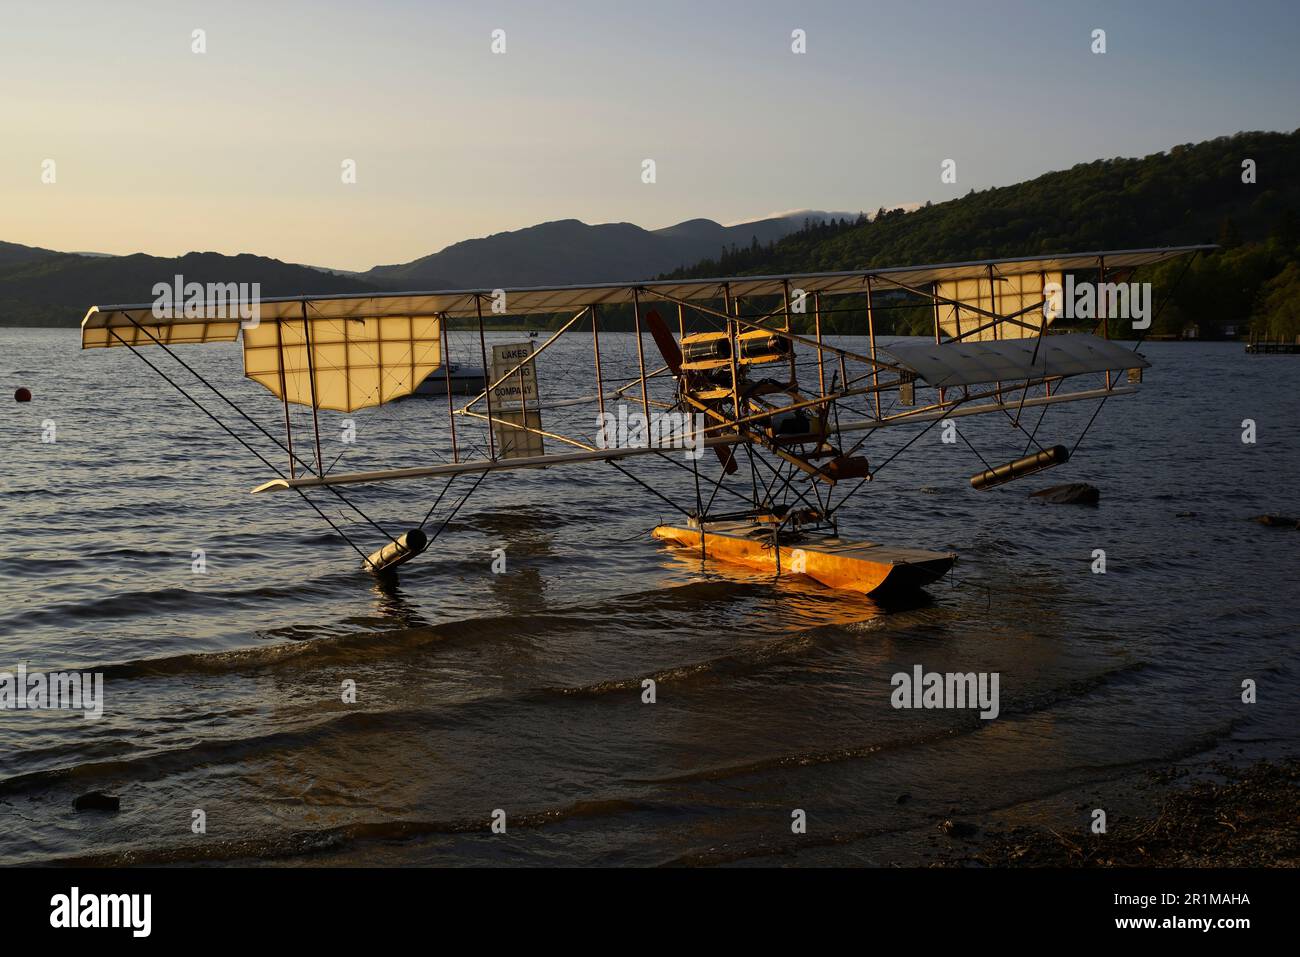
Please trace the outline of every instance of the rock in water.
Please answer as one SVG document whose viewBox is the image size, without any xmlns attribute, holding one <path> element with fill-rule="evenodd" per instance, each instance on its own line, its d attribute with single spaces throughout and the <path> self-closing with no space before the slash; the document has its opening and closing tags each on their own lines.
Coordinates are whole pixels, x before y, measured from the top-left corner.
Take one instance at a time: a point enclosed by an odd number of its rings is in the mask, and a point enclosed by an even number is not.
<svg viewBox="0 0 1300 957">
<path fill-rule="evenodd" d="M 1252 520 L 1263 525 L 1271 527 L 1300 527 L 1300 521 L 1292 517 L 1274 514 L 1258 515 Z"/>
<path fill-rule="evenodd" d="M 90 792 L 75 798 L 74 803 L 74 809 L 78 811 L 89 810 L 107 811 L 116 812 L 120 810 L 120 798 L 99 792 Z"/>
<path fill-rule="evenodd" d="M 1094 505 L 1098 503 L 1100 494 L 1098 488 L 1086 483 L 1073 483 L 1046 488 L 1032 493 L 1029 496 L 1043 503 L 1058 504 L 1079 504 Z"/>
</svg>

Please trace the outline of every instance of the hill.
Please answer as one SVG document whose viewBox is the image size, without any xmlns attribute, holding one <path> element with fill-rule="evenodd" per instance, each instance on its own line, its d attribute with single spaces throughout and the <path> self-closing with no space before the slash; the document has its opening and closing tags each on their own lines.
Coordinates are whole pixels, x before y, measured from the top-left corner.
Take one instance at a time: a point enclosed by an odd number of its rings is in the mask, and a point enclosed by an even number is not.
<svg viewBox="0 0 1300 957">
<path fill-rule="evenodd" d="M 0 269 L 11 266 L 37 261 L 61 254 L 57 252 L 37 247 L 32 247 L 19 244 L 0 241 Z"/>
<path fill-rule="evenodd" d="M 91 305 L 152 302 L 155 282 L 170 282 L 177 273 L 184 276 L 186 282 L 260 283 L 262 296 L 287 296 L 302 293 L 318 294 L 375 291 L 375 287 L 357 278 L 338 275 L 313 268 L 247 254 L 228 256 L 211 252 L 193 252 L 180 257 L 168 258 L 137 254 L 122 256 L 92 256 L 37 250 L 31 255 L 15 254 L 12 259 L 0 258 L 0 324 L 30 326 L 76 326 Z M 2 254 L 13 244 L 3 244 Z"/>
<path fill-rule="evenodd" d="M 359 275 L 365 282 L 400 290 L 517 287 L 627 281 L 650 278 L 663 271 L 688 265 L 735 247 L 771 243 L 801 228 L 806 223 L 848 216 L 817 211 L 803 211 L 727 227 L 708 219 L 695 219 L 657 230 L 648 230 L 630 223 L 587 224 L 575 219 L 560 220 L 457 243 L 438 252 L 404 264 L 379 266 Z"/>
<path fill-rule="evenodd" d="M 575 220 L 560 221 L 455 244 L 441 252 L 408 263 L 356 273 L 288 263 L 246 254 L 231 256 L 210 252 L 168 258 L 137 254 L 125 256 L 61 252 L 0 241 L 0 325 L 67 326 L 78 324 L 89 305 L 152 301 L 154 283 L 170 281 L 177 273 L 194 282 L 260 282 L 263 296 L 425 289 L 488 288 L 641 278 L 722 252 L 728 245 L 770 243 L 815 220 L 833 215 L 818 211 L 805 211 L 727 227 L 706 219 L 690 220 L 662 230 L 646 230 L 628 223 L 588 225 Z"/>
<path fill-rule="evenodd" d="M 1170 149 L 1147 157 L 1097 160 L 1008 187 L 991 188 L 910 212 L 882 210 L 868 222 L 816 225 L 759 248 L 744 248 L 668 274 L 677 277 L 792 273 L 931 263 L 1105 249 L 1219 242 L 1222 252 L 1196 259 L 1180 283 L 1174 282 L 1185 264 L 1175 261 L 1138 277 L 1154 281 L 1157 307 L 1167 293 L 1169 304 L 1160 317 L 1160 331 L 1172 335 L 1186 328 L 1256 320 L 1276 335 L 1288 335 L 1287 290 L 1300 285 L 1286 267 L 1300 260 L 1297 212 L 1300 208 L 1300 182 L 1289 174 L 1300 160 L 1300 131 L 1289 133 L 1250 132 Z M 1254 160 L 1257 182 L 1243 182 L 1243 160 Z M 900 333 L 926 318 L 901 316 Z"/>
</svg>

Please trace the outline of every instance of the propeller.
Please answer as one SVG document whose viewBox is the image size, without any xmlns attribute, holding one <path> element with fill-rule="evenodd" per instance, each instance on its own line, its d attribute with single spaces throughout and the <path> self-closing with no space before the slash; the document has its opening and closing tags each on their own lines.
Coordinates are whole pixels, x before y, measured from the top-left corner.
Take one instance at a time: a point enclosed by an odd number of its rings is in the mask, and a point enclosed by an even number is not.
<svg viewBox="0 0 1300 957">
<path fill-rule="evenodd" d="M 682 370 L 682 355 L 679 345 L 670 330 L 656 311 L 650 310 L 645 317 L 646 322 L 661 354 L 673 375 L 683 381 L 684 386 L 689 389 L 692 385 L 690 373 Z M 713 450 L 717 456 L 726 474 L 734 474 L 738 469 L 733 448 L 725 446 L 714 446 Z"/>
</svg>

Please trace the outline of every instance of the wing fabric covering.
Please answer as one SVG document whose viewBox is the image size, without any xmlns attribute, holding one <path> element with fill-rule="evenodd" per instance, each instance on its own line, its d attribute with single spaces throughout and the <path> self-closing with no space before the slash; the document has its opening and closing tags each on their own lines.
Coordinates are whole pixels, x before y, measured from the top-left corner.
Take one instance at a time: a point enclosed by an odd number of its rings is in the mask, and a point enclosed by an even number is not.
<svg viewBox="0 0 1300 957">
<path fill-rule="evenodd" d="M 886 347 L 895 358 L 931 386 L 945 387 L 1039 378 L 1049 376 L 1066 376 L 1149 367 L 1151 363 L 1132 350 L 1089 334 L 1080 333 L 1045 337 L 1035 350 L 1035 339 L 1013 339 L 996 342 L 898 343 Z"/>
<path fill-rule="evenodd" d="M 139 315 L 131 316 L 129 312 L 124 312 L 112 322 L 93 325 L 83 321 L 82 349 L 107 348 L 118 346 L 181 345 L 235 341 L 240 333 L 240 320 L 198 318 L 194 319 L 179 318 L 162 321 L 153 318 L 147 307 L 135 310 Z"/>
<path fill-rule="evenodd" d="M 412 393 L 442 363 L 440 318 L 434 316 L 387 316 L 370 318 L 332 318 L 282 319 L 262 322 L 244 330 L 244 374 L 289 403 L 345 412 L 376 406 Z"/>
<path fill-rule="evenodd" d="M 937 303 L 939 326 L 946 336 L 967 341 L 984 341 L 1037 336 L 1042 328 L 1051 323 L 1041 307 L 1047 297 L 1045 287 L 1053 283 L 1059 284 L 1063 281 L 1061 272 L 1035 272 L 1007 276 L 970 278 L 936 283 L 934 295 L 950 301 Z M 985 314 L 990 312 L 1003 317 L 1014 316 L 1018 322 L 995 322 Z M 957 303 L 975 307 L 983 312 L 962 309 Z"/>
</svg>

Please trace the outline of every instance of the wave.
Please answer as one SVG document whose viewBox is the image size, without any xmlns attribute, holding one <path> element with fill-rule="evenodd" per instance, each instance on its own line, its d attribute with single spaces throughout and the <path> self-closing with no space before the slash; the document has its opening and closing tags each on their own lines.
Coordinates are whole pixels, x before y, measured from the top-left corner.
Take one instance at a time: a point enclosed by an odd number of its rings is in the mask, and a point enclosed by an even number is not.
<svg viewBox="0 0 1300 957">
<path fill-rule="evenodd" d="M 41 860 L 41 865 L 67 867 L 112 867 L 136 865 L 149 866 L 279 860 L 302 857 L 339 849 L 356 842 L 397 841 L 429 836 L 491 832 L 491 819 L 477 819 L 361 821 L 326 829 L 295 832 L 277 837 L 209 841 L 140 849 L 125 849 L 97 854 L 59 857 Z M 511 815 L 508 819 L 509 829 L 534 829 L 564 821 L 614 816 L 658 809 L 654 804 L 618 799 L 580 800 L 567 806 Z"/>
<path fill-rule="evenodd" d="M 21 773 L 0 780 L 0 795 L 8 795 L 76 782 L 80 786 L 98 781 L 130 778 L 133 782 L 158 778 L 167 774 L 186 771 L 202 765 L 230 763 L 271 752 L 314 744 L 336 733 L 354 731 L 369 732 L 399 730 L 438 724 L 445 720 L 441 714 L 427 711 L 392 710 L 394 711 L 339 712 L 302 727 L 249 737 L 208 740 L 188 746 L 118 758 Z"/>
<path fill-rule="evenodd" d="M 978 733 L 988 725 L 973 710 L 954 714 L 958 723 L 954 726 L 895 740 L 823 751 L 803 752 L 774 756 L 738 764 L 717 766 L 687 773 L 640 779 L 634 779 L 635 783 L 656 785 L 725 780 L 783 768 L 802 767 L 866 759 L 882 753 L 921 747 L 955 736 Z M 1049 709 L 1060 703 L 1086 696 L 1113 682 L 1121 682 L 1131 675 L 1150 667 L 1145 662 L 1133 662 L 1123 666 L 1080 678 L 1057 687 L 1001 703 L 1000 718 L 1031 714 Z"/>
<path fill-rule="evenodd" d="M 595 698 L 641 690 L 643 680 L 652 679 L 658 685 L 671 683 L 675 686 L 710 683 L 715 679 L 762 668 L 774 662 L 801 656 L 818 644 L 818 637 L 811 632 L 801 632 L 741 649 L 733 653 L 696 662 L 675 666 L 639 676 L 610 679 L 576 687 L 545 687 L 532 692 L 530 696 L 538 699 L 551 698 L 570 699 L 577 698 Z"/>
<path fill-rule="evenodd" d="M 741 600 L 767 590 L 762 586 L 721 581 L 702 581 L 615 597 L 589 605 L 579 605 L 534 613 L 471 617 L 406 628 L 315 637 L 213 652 L 195 652 L 115 663 L 85 665 L 85 669 L 103 672 L 106 679 L 128 679 L 191 674 L 216 675 L 292 665 L 314 667 L 350 662 L 363 654 L 371 662 L 376 654 L 408 652 L 436 642 L 529 641 L 534 636 L 588 629 L 596 622 L 603 625 L 620 624 L 645 629 L 654 625 L 643 617 L 650 613 L 670 615 L 684 606 L 715 605 L 725 600 Z M 169 602 L 181 603 L 178 595 L 193 596 L 183 589 L 171 589 L 151 595 L 167 594 Z M 131 604 L 131 595 L 99 601 L 116 610 L 119 603 Z M 260 588 L 237 594 L 260 596 L 283 590 Z M 220 593 L 206 593 L 201 596 L 217 602 L 220 598 Z"/>
</svg>

